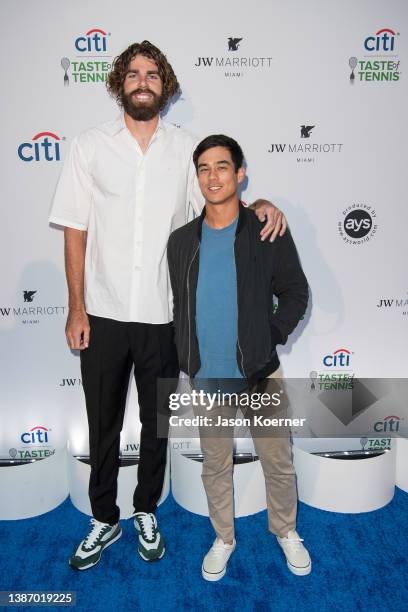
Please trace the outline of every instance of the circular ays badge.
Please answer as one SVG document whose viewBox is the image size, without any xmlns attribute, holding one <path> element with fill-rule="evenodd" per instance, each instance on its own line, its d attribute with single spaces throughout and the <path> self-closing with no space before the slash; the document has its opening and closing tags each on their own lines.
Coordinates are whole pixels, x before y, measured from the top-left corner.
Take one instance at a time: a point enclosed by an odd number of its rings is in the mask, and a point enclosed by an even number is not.
<svg viewBox="0 0 408 612">
<path fill-rule="evenodd" d="M 376 233 L 378 228 L 377 221 L 377 216 L 375 211 L 372 206 L 364 204 L 356 204 L 349 205 L 342 213 L 342 219 L 338 221 L 338 230 L 339 234 L 345 243 L 357 245 L 367 243 Z"/>
</svg>

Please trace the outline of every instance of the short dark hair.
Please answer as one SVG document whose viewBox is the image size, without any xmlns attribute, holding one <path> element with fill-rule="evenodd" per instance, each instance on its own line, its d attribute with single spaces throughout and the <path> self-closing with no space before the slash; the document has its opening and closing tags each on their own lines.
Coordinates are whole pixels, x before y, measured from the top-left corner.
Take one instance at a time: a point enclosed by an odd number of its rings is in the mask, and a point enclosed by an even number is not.
<svg viewBox="0 0 408 612">
<path fill-rule="evenodd" d="M 193 154 L 193 161 L 197 172 L 198 170 L 198 159 L 204 152 L 211 148 L 218 147 L 218 146 L 223 147 L 229 150 L 234 166 L 236 172 L 244 165 L 244 157 L 243 152 L 239 144 L 233 139 L 225 135 L 220 134 L 218 135 L 211 135 L 202 140 L 197 146 Z"/>
</svg>

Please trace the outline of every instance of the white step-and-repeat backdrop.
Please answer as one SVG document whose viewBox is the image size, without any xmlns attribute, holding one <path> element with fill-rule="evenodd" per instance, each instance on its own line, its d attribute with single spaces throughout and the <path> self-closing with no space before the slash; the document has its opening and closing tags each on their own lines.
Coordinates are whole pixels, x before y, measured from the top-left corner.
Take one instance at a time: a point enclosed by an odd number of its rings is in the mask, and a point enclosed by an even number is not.
<svg viewBox="0 0 408 612">
<path fill-rule="evenodd" d="M 0 458 L 26 459 L 44 456 L 63 446 L 69 436 L 73 454 L 87 454 L 87 428 L 78 356 L 67 349 L 64 332 L 67 308 L 62 229 L 48 227 L 47 219 L 57 179 L 73 137 L 85 128 L 115 117 L 118 109 L 105 90 L 105 80 L 113 58 L 132 42 L 148 39 L 167 53 L 182 86 L 182 95 L 165 118 L 201 137 L 221 131 L 238 139 L 247 157 L 249 182 L 243 197 L 248 201 L 264 196 L 278 205 L 288 217 L 312 291 L 308 314 L 280 353 L 286 377 L 311 377 L 318 385 L 353 375 L 361 377 L 406 377 L 408 373 L 407 180 L 405 144 L 407 140 L 407 3 L 402 0 L 260 0 L 250 3 L 228 0 L 198 4 L 187 1 L 139 3 L 128 0 L 83 2 L 43 0 L 34 3 L 4 0 L 1 4 L 2 112 L 1 286 L 0 291 L 1 359 Z M 137 400 L 132 386 L 121 445 L 123 454 L 138 452 Z"/>
</svg>

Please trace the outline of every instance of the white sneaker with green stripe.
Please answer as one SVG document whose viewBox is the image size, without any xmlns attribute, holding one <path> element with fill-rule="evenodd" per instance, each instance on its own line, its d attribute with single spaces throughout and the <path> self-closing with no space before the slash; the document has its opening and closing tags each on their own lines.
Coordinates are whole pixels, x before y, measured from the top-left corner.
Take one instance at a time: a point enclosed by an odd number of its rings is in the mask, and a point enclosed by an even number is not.
<svg viewBox="0 0 408 612">
<path fill-rule="evenodd" d="M 146 561 L 156 561 L 162 558 L 165 553 L 165 545 L 164 540 L 160 533 L 155 515 L 152 513 L 137 512 L 134 516 L 134 525 L 138 533 L 138 551 L 140 556 Z"/>
<path fill-rule="evenodd" d="M 120 538 L 123 533 L 119 524 L 112 525 L 98 521 L 92 517 L 91 522 L 92 528 L 90 532 L 84 540 L 82 540 L 69 560 L 69 564 L 74 568 L 80 570 L 89 569 L 98 563 L 102 555 L 102 551 Z"/>
</svg>

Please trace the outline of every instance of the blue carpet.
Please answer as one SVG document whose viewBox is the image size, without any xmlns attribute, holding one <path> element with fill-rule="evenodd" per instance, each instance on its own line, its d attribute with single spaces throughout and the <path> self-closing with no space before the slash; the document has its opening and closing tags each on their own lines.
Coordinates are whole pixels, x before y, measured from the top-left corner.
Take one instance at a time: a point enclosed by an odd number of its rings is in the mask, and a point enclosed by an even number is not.
<svg viewBox="0 0 408 612">
<path fill-rule="evenodd" d="M 408 610 L 408 535 L 407 531 L 408 495 L 397 488 L 393 501 L 383 509 L 370 513 L 347 515 L 321 511 L 299 503 L 298 531 L 304 538 L 313 560 L 313 572 L 307 577 L 296 577 L 287 570 L 285 561 L 273 535 L 268 533 L 266 512 L 236 520 L 237 550 L 230 559 L 227 575 L 219 583 L 208 583 L 201 578 L 201 561 L 214 537 L 208 519 L 184 511 L 170 496 L 158 511 L 159 523 L 167 543 L 167 552 L 162 561 L 151 564 L 143 562 L 136 553 L 136 538 L 131 521 L 122 521 L 123 537 L 105 552 L 100 563 L 89 571 L 75 572 L 67 565 L 67 558 L 75 545 L 88 531 L 88 518 L 76 510 L 68 500 L 55 510 L 37 518 L 18 521 L 4 521 L 0 523 L 0 590 L 68 590 L 77 592 L 77 606 L 71 609 L 81 612 L 92 611 L 159 611 L 172 610 L 200 612 L 217 611 L 365 612 L 369 610 L 399 612 Z M 19 610 L 34 609 L 20 606 Z"/>
</svg>

